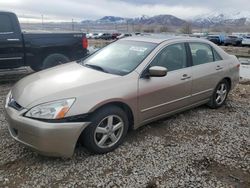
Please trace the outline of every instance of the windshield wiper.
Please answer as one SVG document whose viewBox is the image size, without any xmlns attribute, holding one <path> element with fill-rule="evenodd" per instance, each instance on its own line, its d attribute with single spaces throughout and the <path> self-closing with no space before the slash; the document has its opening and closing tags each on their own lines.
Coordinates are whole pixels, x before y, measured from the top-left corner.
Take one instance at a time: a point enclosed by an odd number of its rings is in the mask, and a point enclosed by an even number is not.
<svg viewBox="0 0 250 188">
<path fill-rule="evenodd" d="M 110 73 L 102 67 L 97 65 L 90 64 L 86 64 L 85 62 L 84 66 L 97 70 L 107 73 Z"/>
</svg>

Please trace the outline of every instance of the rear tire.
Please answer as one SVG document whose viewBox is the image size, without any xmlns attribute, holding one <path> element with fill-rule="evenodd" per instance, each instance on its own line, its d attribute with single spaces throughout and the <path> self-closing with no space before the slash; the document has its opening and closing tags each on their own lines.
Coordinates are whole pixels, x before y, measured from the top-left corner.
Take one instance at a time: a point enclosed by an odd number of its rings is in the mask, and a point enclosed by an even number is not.
<svg viewBox="0 0 250 188">
<path fill-rule="evenodd" d="M 227 98 L 229 91 L 230 90 L 228 82 L 226 80 L 222 80 L 216 87 L 212 96 L 209 103 L 208 104 L 209 107 L 213 109 L 216 109 L 220 107 L 225 104 L 225 102 Z"/>
<path fill-rule="evenodd" d="M 43 67 L 41 68 L 45 69 L 49 68 L 62 64 L 64 64 L 70 61 L 69 58 L 62 54 L 56 53 L 54 54 L 50 54 L 52 55 L 47 56 L 43 62 Z"/>
<path fill-rule="evenodd" d="M 128 130 L 129 124 L 128 118 L 126 113 L 120 108 L 116 106 L 107 106 L 95 112 L 91 119 L 92 123 L 85 129 L 83 134 L 81 138 L 81 142 L 82 141 L 84 146 L 90 151 L 97 154 L 101 154 L 109 152 L 114 150 L 123 142 Z"/>
</svg>

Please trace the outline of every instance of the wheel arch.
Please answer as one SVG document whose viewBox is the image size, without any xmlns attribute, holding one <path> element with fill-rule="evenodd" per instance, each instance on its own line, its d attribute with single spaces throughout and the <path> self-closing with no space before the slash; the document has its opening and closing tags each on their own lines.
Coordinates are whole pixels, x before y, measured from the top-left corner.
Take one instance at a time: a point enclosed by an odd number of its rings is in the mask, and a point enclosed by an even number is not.
<svg viewBox="0 0 250 188">
<path fill-rule="evenodd" d="M 71 50 L 65 47 L 54 48 L 50 47 L 45 47 L 41 49 L 38 49 L 35 51 L 33 56 L 29 57 L 28 57 L 27 61 L 27 65 L 29 66 L 38 67 L 38 70 L 42 70 L 43 64 L 46 58 L 50 56 L 51 55 L 55 54 L 59 54 L 63 55 L 69 59 L 70 61 L 71 57 L 70 53 L 68 52 Z"/>
<path fill-rule="evenodd" d="M 92 112 L 90 113 L 95 113 L 96 111 L 109 106 L 116 106 L 120 108 L 127 114 L 129 122 L 129 129 L 134 129 L 134 115 L 132 109 L 129 105 L 124 102 L 120 101 L 110 101 L 95 107 L 91 110 Z"/>
<path fill-rule="evenodd" d="M 62 46 L 55 48 L 51 47 L 47 47 L 41 50 L 42 58 L 43 60 L 47 57 L 52 54 L 61 54 L 68 57 L 69 59 L 70 57 L 70 52 L 69 54 L 70 49 L 67 47 Z"/>
<path fill-rule="evenodd" d="M 121 108 L 128 116 L 129 125 L 128 129 L 131 130 L 135 129 L 134 128 L 134 115 L 130 106 L 124 102 L 118 101 L 111 101 L 113 102 L 108 102 L 104 104 L 102 104 L 98 106 L 97 106 L 91 110 L 90 115 L 90 119 L 91 117 L 91 115 L 99 110 L 103 108 L 105 108 L 109 106 L 115 106 Z M 75 145 L 75 148 L 78 144 L 82 144 L 81 139 L 82 141 L 82 137 L 83 137 L 86 130 L 86 128 L 82 130 L 77 139 L 77 141 Z"/>
<path fill-rule="evenodd" d="M 226 77 L 221 80 L 226 80 L 229 86 L 229 90 L 231 90 L 232 84 L 231 78 L 230 77 Z"/>
</svg>

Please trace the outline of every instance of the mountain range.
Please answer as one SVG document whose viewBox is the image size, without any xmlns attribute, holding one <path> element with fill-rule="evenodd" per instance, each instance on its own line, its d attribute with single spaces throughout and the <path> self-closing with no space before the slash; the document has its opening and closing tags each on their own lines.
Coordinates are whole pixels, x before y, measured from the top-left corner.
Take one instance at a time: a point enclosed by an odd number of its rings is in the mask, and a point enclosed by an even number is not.
<svg viewBox="0 0 250 188">
<path fill-rule="evenodd" d="M 228 11 L 222 12 L 218 11 L 216 12 L 212 12 L 208 14 L 206 14 L 200 15 L 188 20 L 185 20 L 172 15 L 164 14 L 166 15 L 158 15 L 150 17 L 144 15 L 140 17 L 134 18 L 127 18 L 112 16 L 106 16 L 100 19 L 96 20 L 86 20 L 82 21 L 82 23 L 91 24 L 129 24 L 156 25 L 177 26 L 182 26 L 188 22 L 192 23 L 193 26 L 200 27 L 215 27 L 219 25 L 222 26 L 250 26 L 250 11 L 244 11 L 240 12 L 234 11 Z"/>
<path fill-rule="evenodd" d="M 210 13 L 194 17 L 192 21 L 193 21 L 194 24 L 199 26 L 203 25 L 212 26 L 222 25 L 229 26 L 239 26 L 250 25 L 250 12 L 244 11 L 241 12 L 237 11 L 233 11 L 221 12 L 215 11 Z"/>
</svg>

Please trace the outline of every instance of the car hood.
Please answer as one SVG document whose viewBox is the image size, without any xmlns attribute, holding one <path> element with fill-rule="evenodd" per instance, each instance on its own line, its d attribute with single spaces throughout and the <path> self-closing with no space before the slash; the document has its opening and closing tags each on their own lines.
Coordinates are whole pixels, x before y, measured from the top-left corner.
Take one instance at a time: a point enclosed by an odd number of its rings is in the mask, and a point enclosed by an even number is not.
<svg viewBox="0 0 250 188">
<path fill-rule="evenodd" d="M 114 79 L 121 76 L 110 74 L 88 68 L 73 62 L 42 71 L 38 72 L 26 77 L 21 80 L 13 87 L 12 91 L 12 95 L 16 102 L 24 108 L 28 108 L 33 106 L 39 104 L 52 101 L 62 99 L 76 97 L 81 94 L 77 91 L 82 91 L 82 87 L 86 88 L 86 93 L 89 88 L 98 87 L 104 85 L 107 80 Z"/>
</svg>

